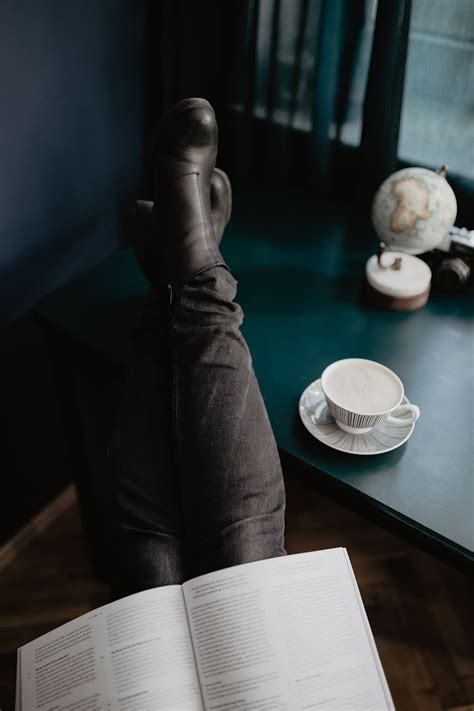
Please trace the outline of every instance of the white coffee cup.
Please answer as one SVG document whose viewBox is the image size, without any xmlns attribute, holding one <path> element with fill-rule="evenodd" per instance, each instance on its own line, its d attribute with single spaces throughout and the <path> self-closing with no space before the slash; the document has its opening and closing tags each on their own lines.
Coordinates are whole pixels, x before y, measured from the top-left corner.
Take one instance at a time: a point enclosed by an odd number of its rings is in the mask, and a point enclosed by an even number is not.
<svg viewBox="0 0 474 711">
<path fill-rule="evenodd" d="M 324 370 L 321 377 L 321 385 L 330 412 L 341 429 L 352 434 L 363 434 L 369 432 L 375 425 L 384 420 L 395 422 L 407 422 L 406 414 L 410 412 L 413 423 L 420 415 L 420 409 L 414 404 L 401 404 L 404 397 L 404 387 L 398 376 L 387 367 L 375 361 L 359 358 L 347 358 L 333 363 Z"/>
</svg>

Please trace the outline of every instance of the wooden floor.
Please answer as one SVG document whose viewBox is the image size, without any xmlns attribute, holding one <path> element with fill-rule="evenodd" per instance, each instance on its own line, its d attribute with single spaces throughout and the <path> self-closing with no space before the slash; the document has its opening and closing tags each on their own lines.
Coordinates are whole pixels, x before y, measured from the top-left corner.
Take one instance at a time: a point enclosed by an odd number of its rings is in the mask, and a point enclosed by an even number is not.
<svg viewBox="0 0 474 711">
<path fill-rule="evenodd" d="M 395 704 L 398 711 L 474 711 L 474 586 L 462 574 L 431 558 L 339 506 L 309 491 L 300 480 L 291 479 L 288 483 L 287 547 L 290 553 L 340 546 L 348 549 Z M 73 505 L 0 573 L 0 710 L 7 711 L 14 709 L 15 651 L 17 647 L 61 624 L 107 601 L 107 589 L 93 580 L 88 565 L 77 507 Z"/>
</svg>

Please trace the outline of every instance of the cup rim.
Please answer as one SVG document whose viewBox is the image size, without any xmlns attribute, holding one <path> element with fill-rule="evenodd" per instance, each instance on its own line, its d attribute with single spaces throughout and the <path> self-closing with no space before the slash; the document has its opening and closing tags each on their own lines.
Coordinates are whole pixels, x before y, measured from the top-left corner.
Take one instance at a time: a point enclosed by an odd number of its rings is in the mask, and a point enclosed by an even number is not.
<svg viewBox="0 0 474 711">
<path fill-rule="evenodd" d="M 321 386 L 324 396 L 331 402 L 338 407 L 347 412 L 360 415 L 373 416 L 377 416 L 389 414 L 400 405 L 404 397 L 404 387 L 400 378 L 389 368 L 378 361 L 362 358 L 353 357 L 351 358 L 346 358 L 335 361 L 328 365 L 323 371 L 321 375 Z M 334 399 L 328 396 L 324 382 L 327 377 L 334 368 L 342 363 L 351 363 L 369 363 L 375 365 L 390 374 L 399 384 L 401 391 L 401 395 L 396 405 L 382 411 L 370 412 L 358 409 L 348 409 L 346 405 L 341 404 Z"/>
</svg>

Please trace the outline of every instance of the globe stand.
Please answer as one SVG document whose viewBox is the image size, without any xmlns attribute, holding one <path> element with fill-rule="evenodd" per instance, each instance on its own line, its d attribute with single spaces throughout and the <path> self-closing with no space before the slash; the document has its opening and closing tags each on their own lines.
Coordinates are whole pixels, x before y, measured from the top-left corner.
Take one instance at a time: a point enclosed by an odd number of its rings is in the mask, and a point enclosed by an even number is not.
<svg viewBox="0 0 474 711">
<path fill-rule="evenodd" d="M 405 168 L 394 173 L 385 180 L 375 194 L 371 212 L 373 226 L 379 238 L 390 244 L 388 248 L 382 243 L 378 255 L 371 256 L 366 265 L 367 300 L 380 307 L 398 311 L 411 311 L 421 308 L 428 301 L 431 284 L 431 271 L 427 264 L 413 255 L 431 251 L 442 242 L 454 224 L 457 210 L 456 198 L 446 179 L 447 166 L 443 165 L 436 172 L 420 167 Z"/>
<path fill-rule="evenodd" d="M 429 297 L 431 284 L 431 270 L 425 262 L 415 256 L 401 252 L 389 251 L 385 244 L 381 241 L 379 253 L 370 257 L 366 265 L 366 282 L 365 297 L 368 303 L 376 307 L 396 311 L 413 311 L 423 307 L 427 302 Z"/>
</svg>

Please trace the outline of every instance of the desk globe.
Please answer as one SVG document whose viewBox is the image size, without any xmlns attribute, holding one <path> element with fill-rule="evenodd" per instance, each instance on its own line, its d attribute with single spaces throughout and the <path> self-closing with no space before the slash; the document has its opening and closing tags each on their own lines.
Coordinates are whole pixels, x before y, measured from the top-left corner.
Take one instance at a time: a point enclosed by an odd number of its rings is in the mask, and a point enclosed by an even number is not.
<svg viewBox="0 0 474 711">
<path fill-rule="evenodd" d="M 444 166 L 436 172 L 424 168 L 414 167 L 397 171 L 385 180 L 375 195 L 372 208 L 372 221 L 381 243 L 381 252 L 369 259 L 366 266 L 366 275 L 369 297 L 377 305 L 394 310 L 409 311 L 420 308 L 428 301 L 431 284 L 431 271 L 426 263 L 419 259 L 415 255 L 430 251 L 440 244 L 454 224 L 457 208 L 455 195 L 445 178 L 446 170 Z"/>
</svg>

